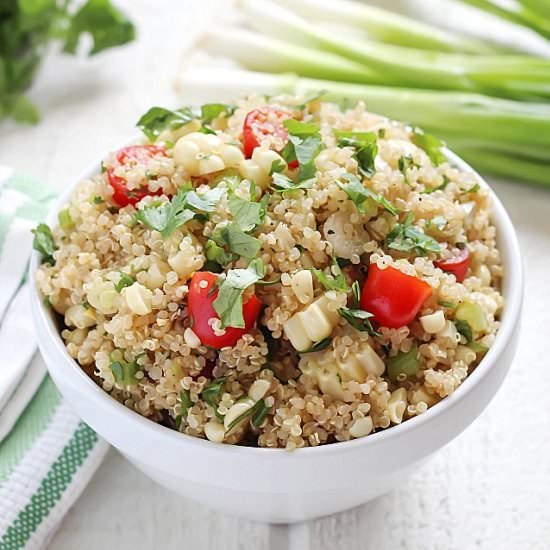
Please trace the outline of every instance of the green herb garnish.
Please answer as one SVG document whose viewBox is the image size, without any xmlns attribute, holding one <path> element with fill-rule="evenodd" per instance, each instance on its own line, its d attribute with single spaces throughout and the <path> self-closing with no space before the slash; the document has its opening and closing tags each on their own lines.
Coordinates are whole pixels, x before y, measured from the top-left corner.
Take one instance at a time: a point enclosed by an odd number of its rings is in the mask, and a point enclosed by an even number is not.
<svg viewBox="0 0 550 550">
<path fill-rule="evenodd" d="M 252 417 L 251 422 L 254 427 L 259 427 L 265 418 L 271 407 L 266 407 L 264 400 L 260 399 L 259 401 L 255 402 L 253 406 L 246 410 L 240 415 L 232 421 L 229 425 L 226 430 L 226 434 L 232 430 L 248 417 Z"/>
<path fill-rule="evenodd" d="M 397 215 L 400 211 L 395 207 L 384 197 L 380 194 L 376 194 L 362 183 L 356 175 L 348 173 L 345 173 L 342 177 L 347 183 L 336 182 L 345 191 L 349 198 L 356 206 L 359 212 L 363 214 L 367 214 L 366 201 L 372 201 L 381 206 L 392 215 Z"/>
<path fill-rule="evenodd" d="M 373 132 L 352 132 L 336 131 L 335 134 L 338 139 L 338 146 L 350 146 L 356 149 L 353 157 L 358 161 L 359 172 L 366 177 L 371 177 L 375 172 L 375 159 L 378 152 L 377 135 Z"/>
<path fill-rule="evenodd" d="M 280 173 L 276 172 L 272 174 L 272 189 L 277 192 L 281 193 L 285 193 L 295 191 L 299 189 L 311 189 L 316 181 L 315 177 L 296 182 L 295 182 L 288 177 Z"/>
<path fill-rule="evenodd" d="M 206 244 L 205 251 L 207 260 L 215 263 L 222 267 L 238 258 L 236 255 L 227 252 L 213 240 L 209 239 Z"/>
<path fill-rule="evenodd" d="M 415 168 L 420 168 L 420 165 L 416 163 L 411 155 L 401 156 L 398 161 L 398 167 L 403 176 L 406 184 L 410 185 L 408 174 L 408 170 Z"/>
<path fill-rule="evenodd" d="M 225 246 L 232 253 L 247 259 L 254 258 L 258 253 L 261 247 L 261 241 L 243 231 L 239 225 L 235 223 L 231 223 L 215 229 L 211 239 L 220 246 Z"/>
<path fill-rule="evenodd" d="M 309 348 L 303 351 L 300 351 L 299 354 L 313 353 L 316 352 L 321 351 L 329 347 L 330 344 L 332 340 L 331 336 L 319 341 L 315 343 Z"/>
<path fill-rule="evenodd" d="M 319 269 L 313 269 L 311 270 L 326 290 L 334 290 L 346 292 L 348 288 L 346 279 L 338 263 L 337 259 L 333 256 L 330 270 L 334 275 L 326 275 L 324 271 Z"/>
<path fill-rule="evenodd" d="M 116 382 L 123 386 L 135 386 L 138 382 L 136 375 L 140 369 L 137 360 L 129 363 L 121 359 L 111 363 L 110 367 Z"/>
<path fill-rule="evenodd" d="M 136 125 L 139 127 L 149 140 L 154 141 L 164 131 L 177 129 L 200 117 L 200 115 L 196 110 L 189 107 L 184 107 L 177 110 L 171 110 L 156 106 L 149 109 L 138 121 Z"/>
<path fill-rule="evenodd" d="M 183 417 L 187 415 L 188 410 L 194 405 L 191 399 L 189 390 L 182 390 L 179 395 L 180 399 L 180 413 L 176 416 L 175 421 L 177 429 L 180 428 Z"/>
<path fill-rule="evenodd" d="M 465 337 L 468 343 L 473 341 L 473 334 L 472 329 L 468 321 L 463 320 L 459 319 L 455 319 L 454 322 L 456 328 L 459 333 Z"/>
<path fill-rule="evenodd" d="M 115 290 L 119 293 L 121 292 L 123 288 L 130 286 L 135 282 L 135 279 L 131 276 L 125 272 L 119 271 L 120 276 L 118 281 L 115 285 Z"/>
<path fill-rule="evenodd" d="M 423 194 L 430 194 L 436 191 L 443 190 L 447 187 L 451 180 L 445 175 L 443 175 L 443 182 L 438 186 L 430 189 L 426 189 L 420 192 Z"/>
<path fill-rule="evenodd" d="M 376 332 L 372 326 L 370 319 L 374 315 L 361 309 L 339 308 L 339 313 L 349 324 L 357 330 L 363 332 L 367 332 L 371 336 L 380 336 L 380 333 Z"/>
<path fill-rule="evenodd" d="M 202 105 L 201 110 L 201 117 L 203 124 L 209 124 L 215 119 L 219 117 L 223 114 L 226 118 L 231 116 L 235 110 L 235 106 L 227 104 L 219 103 L 211 103 Z"/>
<path fill-rule="evenodd" d="M 440 245 L 436 240 L 422 232 L 418 227 L 412 225 L 413 219 L 413 215 L 410 211 L 402 224 L 396 224 L 387 236 L 387 243 L 388 247 L 398 251 L 407 252 L 413 251 L 419 255 L 424 255 L 430 252 L 437 253 L 441 251 Z"/>
<path fill-rule="evenodd" d="M 218 295 L 213 303 L 214 309 L 219 316 L 223 327 L 245 328 L 243 313 L 243 309 L 242 296 L 245 290 L 265 276 L 265 266 L 260 258 L 252 261 L 246 269 L 233 269 L 228 271 L 219 288 Z"/>
<path fill-rule="evenodd" d="M 55 244 L 51 230 L 48 225 L 44 223 L 40 223 L 35 229 L 31 230 L 34 236 L 33 243 L 33 248 L 41 253 L 43 262 L 50 263 L 52 266 L 55 262 L 53 254 L 57 248 Z"/>
<path fill-rule="evenodd" d="M 288 143 L 281 152 L 281 154 L 287 163 L 292 163 L 295 159 L 299 161 L 298 178 L 300 181 L 307 180 L 314 177 L 316 172 L 315 163 L 315 159 L 324 146 L 323 146 L 318 126 L 308 123 L 300 122 L 294 119 L 288 119 L 283 123 L 287 130 L 289 139 Z"/>
<path fill-rule="evenodd" d="M 246 232 L 252 231 L 261 225 L 265 218 L 268 203 L 270 196 L 266 193 L 260 202 L 252 202 L 234 195 L 229 199 L 228 206 L 228 210 L 232 215 L 234 220 L 241 229 Z"/>
<path fill-rule="evenodd" d="M 218 412 L 218 406 L 224 386 L 226 381 L 226 377 L 221 377 L 215 379 L 207 386 L 203 389 L 201 394 L 203 401 L 212 407 L 219 420 L 223 418 Z"/>
</svg>

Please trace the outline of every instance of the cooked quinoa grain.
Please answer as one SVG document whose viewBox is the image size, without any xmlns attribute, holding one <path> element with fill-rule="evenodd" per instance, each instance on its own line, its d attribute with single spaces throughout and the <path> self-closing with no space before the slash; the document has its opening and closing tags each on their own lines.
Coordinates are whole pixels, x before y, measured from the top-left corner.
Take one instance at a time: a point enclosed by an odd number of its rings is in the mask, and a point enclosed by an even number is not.
<svg viewBox="0 0 550 550">
<path fill-rule="evenodd" d="M 283 96 L 271 98 L 249 97 L 232 106 L 215 104 L 186 114 L 152 110 L 139 122 L 149 140 L 107 155 L 97 176 L 79 183 L 51 235 L 45 225 L 38 229 L 55 249 L 36 272 L 37 285 L 60 318 L 62 337 L 70 354 L 105 392 L 141 415 L 186 434 L 225 443 L 292 449 L 364 437 L 420 414 L 453 392 L 476 366 L 494 340 L 503 303 L 500 288 L 503 273 L 488 191 L 473 173 L 460 170 L 445 160 L 437 139 L 367 111 L 362 103 L 344 112 L 334 104 Z"/>
</svg>

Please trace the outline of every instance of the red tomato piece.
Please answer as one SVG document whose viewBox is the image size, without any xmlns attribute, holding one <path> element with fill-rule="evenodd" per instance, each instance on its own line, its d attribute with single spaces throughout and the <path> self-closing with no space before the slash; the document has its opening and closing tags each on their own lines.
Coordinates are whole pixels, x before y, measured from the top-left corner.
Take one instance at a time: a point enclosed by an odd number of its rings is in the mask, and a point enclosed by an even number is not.
<svg viewBox="0 0 550 550">
<path fill-rule="evenodd" d="M 434 265 L 442 270 L 455 275 L 457 282 L 463 282 L 469 267 L 471 259 L 469 251 L 467 247 L 465 247 L 456 254 L 446 259 L 434 261 Z"/>
<path fill-rule="evenodd" d="M 243 150 L 246 158 L 250 158 L 255 148 L 259 147 L 266 138 L 272 138 L 274 142 L 279 142 L 274 146 L 279 153 L 288 142 L 288 133 L 283 123 L 286 120 L 293 118 L 291 113 L 272 107 L 267 106 L 255 109 L 251 111 L 246 115 L 243 126 Z M 288 164 L 290 168 L 296 168 L 299 162 L 295 160 Z"/>
<path fill-rule="evenodd" d="M 369 267 L 367 278 L 362 290 L 360 304 L 362 309 L 373 314 L 375 319 L 380 325 L 392 328 L 396 328 L 407 325 L 415 318 L 421 306 L 432 295 L 432 289 L 426 282 L 416 277 L 404 274 L 396 268 L 390 267 L 382 269 L 374 264 Z"/>
<path fill-rule="evenodd" d="M 107 176 L 109 183 L 113 189 L 113 200 L 118 206 L 123 207 L 129 204 L 134 205 L 148 195 L 161 195 L 161 190 L 151 192 L 147 186 L 137 189 L 128 190 L 126 179 L 115 174 L 114 166 L 107 168 Z M 136 164 L 146 164 L 148 161 L 156 156 L 167 156 L 167 152 L 166 148 L 155 145 L 134 145 L 120 149 L 116 154 L 116 158 L 118 165 L 122 166 Z"/>
<path fill-rule="evenodd" d="M 254 325 L 260 312 L 262 305 L 259 299 L 253 294 L 243 305 L 243 316 L 245 324 L 245 328 L 226 327 L 223 335 L 216 335 L 209 321 L 213 319 L 220 319 L 214 308 L 213 304 L 218 294 L 217 290 L 211 291 L 219 275 L 209 272 L 196 272 L 192 277 L 189 288 L 188 301 L 189 316 L 192 320 L 192 329 L 203 344 L 218 349 L 234 345 L 242 335 L 250 331 Z"/>
</svg>

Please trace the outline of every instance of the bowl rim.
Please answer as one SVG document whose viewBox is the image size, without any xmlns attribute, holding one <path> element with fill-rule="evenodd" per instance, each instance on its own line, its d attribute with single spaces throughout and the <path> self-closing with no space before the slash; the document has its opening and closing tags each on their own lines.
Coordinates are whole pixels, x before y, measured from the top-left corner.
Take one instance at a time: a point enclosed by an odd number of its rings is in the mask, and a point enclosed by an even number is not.
<svg viewBox="0 0 550 550">
<path fill-rule="evenodd" d="M 67 375 L 96 401 L 93 408 L 110 409 L 126 422 L 135 425 L 153 436 L 171 438 L 175 445 L 199 447 L 205 450 L 266 459 L 277 454 L 286 460 L 306 459 L 344 452 L 357 448 L 369 448 L 396 438 L 409 431 L 416 430 L 448 410 L 457 406 L 487 374 L 501 356 L 517 327 L 514 321 L 520 317 L 523 298 L 524 284 L 523 264 L 518 240 L 513 223 L 498 196 L 488 183 L 467 163 L 446 147 L 444 152 L 450 163 L 460 169 L 475 172 L 482 186 L 488 189 L 492 202 L 492 217 L 497 229 L 497 239 L 505 270 L 504 284 L 505 304 L 499 328 L 492 346 L 473 372 L 469 374 L 454 392 L 429 408 L 425 412 L 402 423 L 373 433 L 366 437 L 316 446 L 295 449 L 290 453 L 284 448 L 249 447 L 217 443 L 180 432 L 155 422 L 130 409 L 112 397 L 94 382 L 68 353 L 48 310 L 42 300 L 35 281 L 35 273 L 40 264 L 40 254 L 33 250 L 29 264 L 29 276 L 35 323 L 40 323 L 50 342 L 54 344 L 57 356 L 67 364 Z M 99 173 L 100 161 L 96 161 L 85 170 L 60 195 L 51 208 L 45 220 L 50 224 L 56 223 L 58 213 L 68 201 L 78 183 Z M 123 146 L 140 141 L 135 137 L 125 142 Z"/>
</svg>

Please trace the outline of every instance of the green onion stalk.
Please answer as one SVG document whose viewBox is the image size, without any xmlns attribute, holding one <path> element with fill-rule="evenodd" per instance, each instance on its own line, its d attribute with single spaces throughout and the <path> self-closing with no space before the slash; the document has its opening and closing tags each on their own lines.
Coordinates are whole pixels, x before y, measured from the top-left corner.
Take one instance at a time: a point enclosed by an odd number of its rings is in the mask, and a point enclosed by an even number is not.
<svg viewBox="0 0 550 550">
<path fill-rule="evenodd" d="M 495 53 L 502 50 L 502 48 L 447 30 L 374 6 L 363 3 L 346 0 L 335 2 L 331 0 L 273 0 L 278 4 L 291 10 L 300 16 L 317 22 L 340 26 L 354 30 L 365 38 L 370 38 L 377 41 L 407 47 L 444 52 L 458 52 L 476 54 Z"/>
<path fill-rule="evenodd" d="M 400 87 L 437 89 L 479 93 L 514 99 L 524 99 L 530 101 L 540 101 L 550 98 L 550 60 L 522 55 L 486 55 L 482 56 L 430 51 L 379 43 L 366 39 L 357 39 L 343 33 L 337 34 L 311 22 L 280 5 L 264 0 L 242 0 L 241 7 L 246 24 L 258 32 L 257 36 L 259 44 L 268 35 L 282 43 L 323 51 L 363 66 L 376 75 L 378 79 L 377 84 Z M 319 71 L 318 78 L 326 78 Z"/>
<path fill-rule="evenodd" d="M 547 39 L 550 39 L 550 3 L 544 0 L 520 0 L 505 7 L 501 3 L 490 0 L 462 0 L 462 2 L 468 4 L 502 19 L 530 29 Z"/>
<path fill-rule="evenodd" d="M 479 170 L 487 174 L 527 181 L 550 187 L 550 162 L 548 150 L 550 143 L 550 104 L 521 102 L 468 93 L 448 91 L 408 89 L 349 83 L 298 77 L 293 74 L 272 74 L 225 68 L 214 69 L 197 67 L 188 69 L 180 75 L 178 82 L 179 89 L 184 95 L 196 94 L 200 91 L 219 89 L 224 83 L 224 94 L 236 95 L 254 93 L 295 93 L 302 96 L 308 96 L 321 90 L 325 91 L 324 100 L 339 102 L 347 100 L 353 102 L 364 101 L 370 111 L 377 112 L 391 119 L 401 120 L 417 126 L 446 140 L 452 149 Z M 212 94 L 208 100 L 221 99 Z"/>
</svg>

